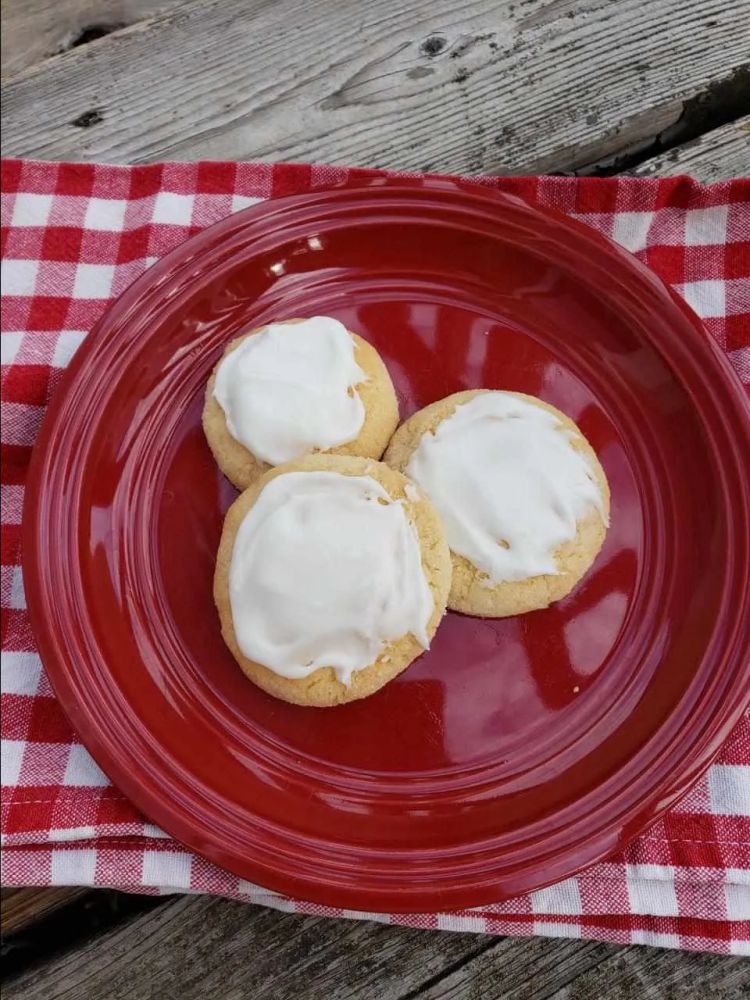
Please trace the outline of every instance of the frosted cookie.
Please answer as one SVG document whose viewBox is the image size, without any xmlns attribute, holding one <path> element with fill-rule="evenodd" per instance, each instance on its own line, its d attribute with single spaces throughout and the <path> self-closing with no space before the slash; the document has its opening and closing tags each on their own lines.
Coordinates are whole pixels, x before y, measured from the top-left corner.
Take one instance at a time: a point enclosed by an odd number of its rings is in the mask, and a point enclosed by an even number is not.
<svg viewBox="0 0 750 1000">
<path fill-rule="evenodd" d="M 242 490 L 270 468 L 319 451 L 379 459 L 398 423 L 398 405 L 390 376 L 379 354 L 370 344 L 330 317 L 316 317 L 269 324 L 231 342 L 214 370 L 207 386 L 203 415 L 204 433 L 218 465 L 235 486 Z"/>
<path fill-rule="evenodd" d="M 403 475 L 376 461 L 355 457 L 313 455 L 270 471 L 239 496 L 226 515 L 215 571 L 214 594 L 225 642 L 247 677 L 269 694 L 299 705 L 329 706 L 369 696 L 404 670 L 428 645 L 445 610 L 451 575 L 451 558 L 440 520 L 432 506 Z"/>
<path fill-rule="evenodd" d="M 442 518 L 452 555 L 453 576 L 448 605 L 453 610 L 488 617 L 506 617 L 545 607 L 568 594 L 591 566 L 604 541 L 609 519 L 609 487 L 596 454 L 571 419 L 552 406 L 526 394 L 481 390 L 456 393 L 417 412 L 397 430 L 383 460 L 413 479 L 426 493 Z"/>
</svg>

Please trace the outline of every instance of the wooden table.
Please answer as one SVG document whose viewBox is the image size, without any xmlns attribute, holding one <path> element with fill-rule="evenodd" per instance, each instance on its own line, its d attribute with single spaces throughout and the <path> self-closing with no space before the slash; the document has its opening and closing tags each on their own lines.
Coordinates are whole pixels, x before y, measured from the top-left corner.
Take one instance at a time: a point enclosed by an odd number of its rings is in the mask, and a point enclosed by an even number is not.
<svg viewBox="0 0 750 1000">
<path fill-rule="evenodd" d="M 691 174 L 704 181 L 750 174 L 750 2 L 732 0 L 272 0 L 2 0 L 3 155 L 128 163 L 201 158 L 296 160 L 461 173 Z M 513 939 L 390 928 L 379 924 L 294 916 L 212 898 L 176 897 L 157 900 L 98 891 L 5 890 L 6 1000 L 114 1000 L 340 998 L 552 998 L 738 998 L 750 991 L 750 962 L 569 940 Z"/>
</svg>

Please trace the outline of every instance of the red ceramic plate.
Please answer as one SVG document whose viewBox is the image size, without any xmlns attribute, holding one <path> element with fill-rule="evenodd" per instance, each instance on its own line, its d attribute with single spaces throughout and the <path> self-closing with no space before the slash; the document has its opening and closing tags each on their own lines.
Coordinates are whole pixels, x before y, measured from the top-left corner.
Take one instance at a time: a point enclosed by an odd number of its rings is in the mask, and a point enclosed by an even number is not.
<svg viewBox="0 0 750 1000">
<path fill-rule="evenodd" d="M 81 349 L 44 426 L 29 485 L 25 531 L 25 570 L 32 621 L 47 671 L 70 718 L 101 766 L 146 815 L 195 850 L 246 879 L 314 901 L 369 910 L 427 910 L 487 903 L 562 879 L 622 846 L 685 792 L 724 740 L 748 698 L 750 522 L 750 429 L 744 392 L 692 313 L 628 254 L 581 225 L 486 190 L 444 182 L 375 181 L 271 201 L 240 213 L 200 234 L 153 267 L 119 299 Z M 602 458 L 612 489 L 612 527 L 592 571 L 567 599 L 547 610 L 504 621 L 447 615 L 430 651 L 370 699 L 329 710 L 304 709 L 273 700 L 247 682 L 222 643 L 210 592 L 223 513 L 235 494 L 213 463 L 199 424 L 205 380 L 228 339 L 275 318 L 330 313 L 373 342 L 390 366 L 404 416 L 449 393 L 480 386 L 520 390 L 555 403 L 577 421 Z"/>
</svg>

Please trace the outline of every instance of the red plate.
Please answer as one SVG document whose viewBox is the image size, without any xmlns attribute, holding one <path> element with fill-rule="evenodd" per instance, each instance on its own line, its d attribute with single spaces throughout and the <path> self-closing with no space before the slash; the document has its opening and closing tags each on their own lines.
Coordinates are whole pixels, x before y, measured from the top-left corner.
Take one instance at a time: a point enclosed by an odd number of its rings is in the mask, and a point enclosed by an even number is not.
<svg viewBox="0 0 750 1000">
<path fill-rule="evenodd" d="M 693 314 L 631 256 L 585 227 L 488 190 L 445 182 L 375 181 L 266 202 L 214 225 L 155 265 L 118 300 L 80 350 L 44 425 L 28 488 L 24 566 L 30 612 L 44 663 L 66 712 L 99 764 L 146 815 L 193 849 L 243 877 L 281 891 L 335 906 L 400 911 L 479 905 L 551 884 L 621 847 L 687 790 L 726 737 L 748 699 L 750 524 L 750 423 L 743 390 Z M 391 369 L 404 416 L 449 393 L 484 385 L 539 395 L 572 415 L 598 451 L 612 487 L 612 528 L 594 568 L 570 596 L 549 610 L 503 621 L 447 615 L 430 651 L 384 690 L 367 700 L 329 710 L 304 709 L 274 701 L 246 681 L 223 644 L 210 590 L 223 513 L 235 494 L 213 463 L 199 426 L 203 388 L 224 344 L 245 329 L 273 320 L 312 314 L 332 314 L 376 344 Z"/>
</svg>

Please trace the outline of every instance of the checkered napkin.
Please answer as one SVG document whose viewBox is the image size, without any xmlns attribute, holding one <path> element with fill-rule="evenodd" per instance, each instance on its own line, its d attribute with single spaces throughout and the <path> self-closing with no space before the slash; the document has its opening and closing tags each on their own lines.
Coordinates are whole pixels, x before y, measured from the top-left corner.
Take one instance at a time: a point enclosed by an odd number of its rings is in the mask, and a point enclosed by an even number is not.
<svg viewBox="0 0 750 1000">
<path fill-rule="evenodd" d="M 333 909 L 286 898 L 245 882 L 192 854 L 145 820 L 95 765 L 62 714 L 41 665 L 27 616 L 20 562 L 20 525 L 27 466 L 43 414 L 71 357 L 109 303 L 158 258 L 207 225 L 257 201 L 345 178 L 348 171 L 324 167 L 215 163 L 149 165 L 131 168 L 11 161 L 3 164 L 2 237 L 3 273 L 2 398 L 2 825 L 4 885 L 105 885 L 140 892 L 211 892 L 296 912 L 375 919 L 412 926 L 517 935 L 542 934 L 750 955 L 750 716 L 742 719 L 716 762 L 683 802 L 618 856 L 558 885 L 496 905 L 467 911 L 406 915 L 373 915 Z M 631 250 L 676 289 L 703 318 L 708 332 L 727 355 L 744 384 L 750 388 L 750 180 L 703 186 L 683 177 L 665 180 L 542 178 L 476 180 L 543 206 L 553 206 L 593 226 Z"/>
</svg>

